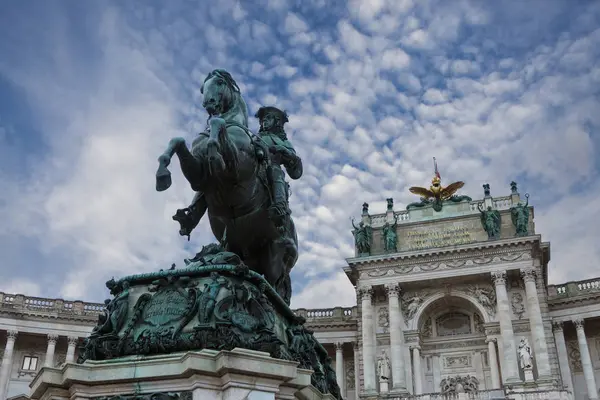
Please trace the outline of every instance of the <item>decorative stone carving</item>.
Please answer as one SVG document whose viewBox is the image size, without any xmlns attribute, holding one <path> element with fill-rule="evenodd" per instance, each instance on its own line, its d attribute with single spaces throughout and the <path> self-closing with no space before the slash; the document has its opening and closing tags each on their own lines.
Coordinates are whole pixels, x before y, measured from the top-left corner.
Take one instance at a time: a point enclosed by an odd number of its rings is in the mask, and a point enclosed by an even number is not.
<svg viewBox="0 0 600 400">
<path fill-rule="evenodd" d="M 54 334 L 48 334 L 47 337 L 48 343 L 56 344 L 56 343 L 58 339 L 58 335 Z"/>
<path fill-rule="evenodd" d="M 400 294 L 400 289 L 398 285 L 396 284 L 387 284 L 389 285 L 385 285 L 385 290 L 388 297 L 398 297 Z"/>
<path fill-rule="evenodd" d="M 470 355 L 462 355 L 458 356 L 448 356 L 444 357 L 444 367 L 449 369 L 456 368 L 468 367 L 472 366 L 472 359 Z"/>
<path fill-rule="evenodd" d="M 349 391 L 350 390 L 355 388 L 355 369 L 354 360 L 350 360 L 346 362 L 346 374 L 345 372 L 346 380 L 346 387 Z"/>
<path fill-rule="evenodd" d="M 184 391 L 186 392 L 172 393 L 173 392 L 166 393 L 162 393 L 142 394 L 144 395 L 137 394 L 121 395 L 109 396 L 95 397 L 91 400 L 193 400 L 193 393 L 190 391 Z"/>
<path fill-rule="evenodd" d="M 384 350 L 383 349 L 377 361 L 377 366 L 378 378 L 381 380 L 389 380 L 390 376 L 390 362 L 388 357 Z"/>
<path fill-rule="evenodd" d="M 423 302 L 424 298 L 418 293 L 408 294 L 408 293 L 403 296 L 402 301 L 402 310 L 406 323 L 412 319 Z"/>
<path fill-rule="evenodd" d="M 386 306 L 382 306 L 378 311 L 378 326 L 384 328 L 389 328 L 389 312 L 387 307 Z"/>
<path fill-rule="evenodd" d="M 520 365 L 523 370 L 532 368 L 532 359 L 533 361 L 532 351 L 527 339 L 522 338 L 519 345 L 518 350 Z"/>
<path fill-rule="evenodd" d="M 491 273 L 492 279 L 495 285 L 505 285 L 506 283 L 506 272 L 504 271 L 495 271 Z"/>
<path fill-rule="evenodd" d="M 68 338 L 68 344 L 71 345 L 77 345 L 79 341 L 79 339 L 78 337 L 70 336 Z"/>
<path fill-rule="evenodd" d="M 496 312 L 496 303 L 495 292 L 492 287 L 487 288 L 483 288 L 479 286 L 469 286 L 466 290 L 468 294 L 477 299 L 477 300 L 486 310 L 491 317 L 494 317 Z"/>
<path fill-rule="evenodd" d="M 433 351 L 437 350 L 452 349 L 468 347 L 475 347 L 481 345 L 481 339 L 475 339 L 473 340 L 464 340 L 458 341 L 446 342 L 431 344 L 423 344 L 423 350 Z"/>
<path fill-rule="evenodd" d="M 513 292 L 511 295 L 511 302 L 512 310 L 514 314 L 518 319 L 522 319 L 525 311 L 525 308 L 523 302 L 523 297 L 521 293 L 517 292 Z"/>
<path fill-rule="evenodd" d="M 425 321 L 421 330 L 421 336 L 424 337 L 431 337 L 432 335 L 432 320 L 431 318 L 427 318 Z"/>
<path fill-rule="evenodd" d="M 18 331 L 16 330 L 8 330 L 7 333 L 7 339 L 9 339 L 16 340 L 17 334 L 18 336 Z"/>
<path fill-rule="evenodd" d="M 571 368 L 573 372 L 579 372 L 583 371 L 580 351 L 577 341 L 568 341 L 567 344 L 568 357 L 569 357 Z"/>
<path fill-rule="evenodd" d="M 471 317 L 463 312 L 455 312 L 451 311 L 437 317 L 435 321 L 436 327 L 436 332 L 437 336 L 451 336 L 468 334 L 472 334 Z"/>
<path fill-rule="evenodd" d="M 535 283 L 536 276 L 536 272 L 534 268 L 527 268 L 521 270 L 521 278 L 522 276 L 524 282 L 526 282 L 531 281 Z"/>
<path fill-rule="evenodd" d="M 474 313 L 473 317 L 474 323 L 475 332 L 484 334 L 485 333 L 485 329 L 484 324 L 482 320 L 480 315 L 478 313 Z"/>
<path fill-rule="evenodd" d="M 572 321 L 576 328 L 577 329 L 583 329 L 584 327 L 584 320 L 580 318 L 576 319 L 575 319 Z"/>
<path fill-rule="evenodd" d="M 360 302 L 363 298 L 367 298 L 371 301 L 374 293 L 374 291 L 372 287 L 362 287 L 357 289 L 357 300 Z"/>
<path fill-rule="evenodd" d="M 463 377 L 460 376 L 444 378 L 440 384 L 441 393 L 445 394 L 454 393 L 470 393 L 477 392 L 479 384 L 477 378 L 473 376 L 468 375 Z"/>
</svg>

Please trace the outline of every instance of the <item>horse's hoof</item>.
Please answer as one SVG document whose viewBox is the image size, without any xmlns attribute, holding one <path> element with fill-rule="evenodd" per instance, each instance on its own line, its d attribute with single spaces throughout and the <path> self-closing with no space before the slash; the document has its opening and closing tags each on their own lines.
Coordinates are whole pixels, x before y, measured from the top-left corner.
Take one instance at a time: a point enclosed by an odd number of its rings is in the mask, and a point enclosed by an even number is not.
<svg viewBox="0 0 600 400">
<path fill-rule="evenodd" d="M 157 171 L 156 180 L 156 190 L 160 192 L 166 190 L 171 186 L 172 182 L 171 176 L 169 171 L 167 171 L 162 173 L 158 172 Z"/>
</svg>

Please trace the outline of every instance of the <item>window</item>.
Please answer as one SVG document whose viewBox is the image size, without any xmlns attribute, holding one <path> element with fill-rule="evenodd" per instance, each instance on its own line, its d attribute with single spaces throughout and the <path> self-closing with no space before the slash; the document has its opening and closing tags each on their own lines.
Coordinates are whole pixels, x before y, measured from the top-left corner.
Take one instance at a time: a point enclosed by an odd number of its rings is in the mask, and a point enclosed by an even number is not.
<svg viewBox="0 0 600 400">
<path fill-rule="evenodd" d="M 29 356 L 25 356 L 23 360 L 22 367 L 21 369 L 27 371 L 33 371 L 37 370 L 38 358 L 38 357 Z"/>
<path fill-rule="evenodd" d="M 437 318 L 436 322 L 437 334 L 439 336 L 451 336 L 455 335 L 468 334 L 472 333 L 471 330 L 471 326 L 470 317 L 462 313 L 452 312 L 443 315 Z"/>
</svg>

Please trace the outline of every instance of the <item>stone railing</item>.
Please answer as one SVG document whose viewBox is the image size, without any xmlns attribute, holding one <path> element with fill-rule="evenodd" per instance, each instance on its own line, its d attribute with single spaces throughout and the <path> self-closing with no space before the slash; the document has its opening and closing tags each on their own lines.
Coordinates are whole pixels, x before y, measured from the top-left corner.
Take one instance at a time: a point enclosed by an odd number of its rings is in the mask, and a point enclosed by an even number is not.
<svg viewBox="0 0 600 400">
<path fill-rule="evenodd" d="M 579 296 L 597 292 L 600 292 L 600 278 L 596 278 L 587 280 L 567 282 L 563 284 L 555 285 L 548 285 L 548 294 L 550 298 L 562 298 Z"/>
<path fill-rule="evenodd" d="M 324 320 L 331 321 L 345 321 L 357 318 L 357 306 L 353 307 L 339 307 L 323 309 L 306 309 L 302 308 L 294 310 L 293 309 L 294 313 L 305 318 L 306 318 L 307 322 L 315 322 Z"/>
<path fill-rule="evenodd" d="M 496 389 L 494 390 L 484 390 L 468 393 L 450 393 L 446 394 L 438 393 L 433 393 L 418 395 L 412 395 L 400 397 L 386 396 L 381 398 L 388 400 L 530 400 L 571 399 L 567 391 L 555 389 L 555 390 L 536 391 L 522 392 L 523 393 L 513 392 L 505 393 L 504 389 Z"/>
<path fill-rule="evenodd" d="M 97 320 L 97 315 L 102 312 L 105 304 L 76 301 L 71 301 L 60 299 L 54 299 L 35 297 L 18 294 L 8 294 L 0 292 L 0 311 L 6 311 L 14 313 L 18 313 L 43 316 L 53 315 L 59 317 L 77 316 L 79 318 L 88 318 L 93 321 Z"/>
</svg>

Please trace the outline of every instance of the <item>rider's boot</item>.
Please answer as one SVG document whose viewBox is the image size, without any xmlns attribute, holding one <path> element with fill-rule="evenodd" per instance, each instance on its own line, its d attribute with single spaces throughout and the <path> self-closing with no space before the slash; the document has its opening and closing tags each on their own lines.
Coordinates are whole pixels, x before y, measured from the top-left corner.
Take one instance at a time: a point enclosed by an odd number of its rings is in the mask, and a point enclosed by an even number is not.
<svg viewBox="0 0 600 400">
<path fill-rule="evenodd" d="M 271 183 L 272 193 L 272 203 L 269 209 L 269 216 L 279 231 L 283 233 L 284 232 L 286 223 L 290 213 L 287 200 L 287 185 L 284 178 L 284 174 L 281 168 L 270 166 L 269 165 L 268 170 L 269 179 Z"/>
</svg>

